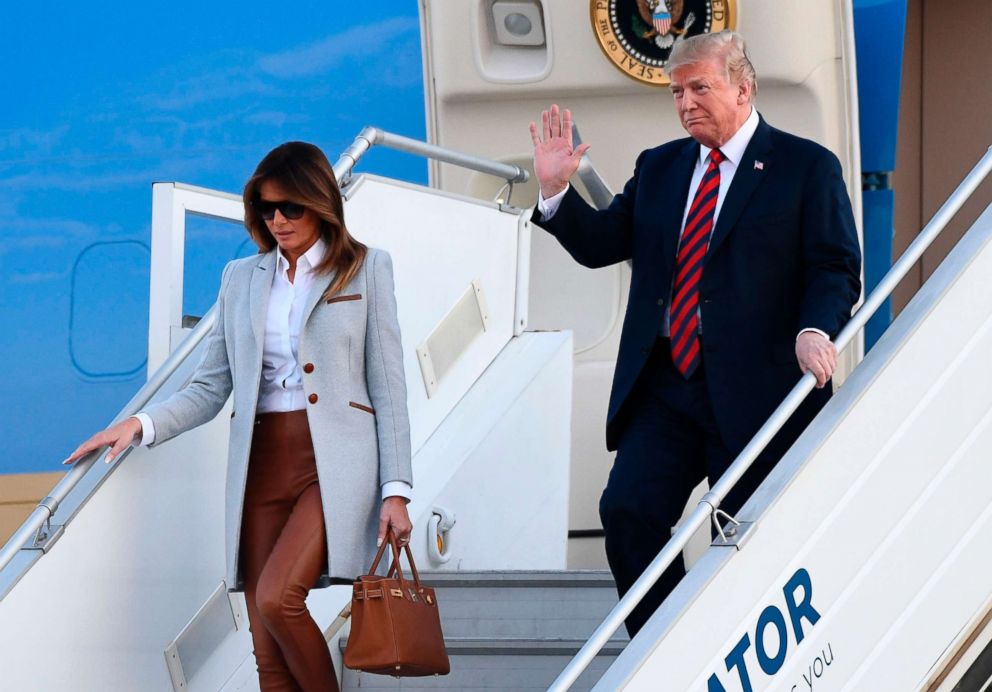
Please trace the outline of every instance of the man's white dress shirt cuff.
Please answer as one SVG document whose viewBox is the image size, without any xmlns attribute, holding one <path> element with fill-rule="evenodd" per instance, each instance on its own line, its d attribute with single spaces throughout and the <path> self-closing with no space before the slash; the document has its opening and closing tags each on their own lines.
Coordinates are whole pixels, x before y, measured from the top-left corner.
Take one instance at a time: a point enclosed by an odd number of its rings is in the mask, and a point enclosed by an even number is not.
<svg viewBox="0 0 992 692">
<path fill-rule="evenodd" d="M 805 332 L 813 332 L 820 335 L 829 341 L 831 340 L 828 334 L 816 328 L 805 328 L 800 331 L 797 335 L 796 340 Z"/>
<path fill-rule="evenodd" d="M 154 442 L 155 436 L 154 424 L 147 414 L 138 412 L 132 416 L 140 422 L 142 427 L 142 435 L 138 445 L 143 447 L 151 444 Z"/>
<path fill-rule="evenodd" d="M 412 486 L 404 481 L 389 481 L 382 485 L 382 499 L 384 500 L 389 497 L 394 496 L 398 496 L 403 498 L 409 502 L 412 496 Z"/>
<path fill-rule="evenodd" d="M 557 211 L 564 196 L 569 189 L 569 185 L 565 185 L 567 186 L 559 193 L 546 200 L 540 192 L 539 193 L 537 208 L 541 215 L 543 220 L 549 220 Z"/>
</svg>

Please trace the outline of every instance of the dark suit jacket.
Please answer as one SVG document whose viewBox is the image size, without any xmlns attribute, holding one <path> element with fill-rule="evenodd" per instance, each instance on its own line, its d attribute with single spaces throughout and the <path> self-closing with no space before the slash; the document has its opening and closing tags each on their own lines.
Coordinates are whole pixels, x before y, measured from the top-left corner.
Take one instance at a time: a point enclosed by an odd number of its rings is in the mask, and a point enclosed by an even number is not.
<svg viewBox="0 0 992 692">
<path fill-rule="evenodd" d="M 703 361 L 710 398 L 724 442 L 733 449 L 744 446 L 801 376 L 795 354 L 795 339 L 800 329 L 814 327 L 836 337 L 860 294 L 860 252 L 853 215 L 837 158 L 823 146 L 772 128 L 762 119 L 744 154 L 722 206 L 710 243 L 700 287 Z M 641 152 L 632 177 L 606 210 L 595 211 L 570 187 L 554 217 L 545 222 L 536 210 L 532 220 L 550 232 L 578 262 L 591 268 L 632 260 L 632 279 L 608 413 L 607 447 L 614 451 L 624 423 L 624 407 L 662 326 L 665 304 L 670 297 L 678 241 L 692 173 L 699 156 L 699 144 L 689 137 Z M 829 396 L 829 385 L 811 395 L 796 417 L 803 428 Z"/>
</svg>

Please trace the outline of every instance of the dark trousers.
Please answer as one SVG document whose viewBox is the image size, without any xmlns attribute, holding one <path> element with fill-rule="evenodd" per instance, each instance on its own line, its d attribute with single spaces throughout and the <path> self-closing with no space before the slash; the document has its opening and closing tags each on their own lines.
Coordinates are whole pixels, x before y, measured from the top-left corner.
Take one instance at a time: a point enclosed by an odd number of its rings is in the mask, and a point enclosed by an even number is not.
<svg viewBox="0 0 992 692">
<path fill-rule="evenodd" d="M 616 458 L 600 502 L 600 516 L 605 532 L 607 558 L 621 597 L 627 592 L 671 537 L 671 530 L 681 516 L 692 490 L 706 477 L 713 485 L 742 450 L 728 447 L 718 431 L 706 386 L 705 362 L 688 381 L 672 366 L 668 340 L 659 338 L 624 410 L 626 421 L 619 440 Z M 686 573 L 681 553 L 626 620 L 627 630 L 633 637 Z M 761 457 L 721 504 L 720 508 L 732 515 L 736 513 L 772 468 L 767 454 Z"/>
<path fill-rule="evenodd" d="M 250 628 L 262 692 L 324 692 L 339 690 L 328 646 L 320 629 L 311 617 L 305 602 L 308 593 L 328 564 L 324 521 L 314 453 L 305 410 L 285 413 L 269 413 L 258 416 L 253 437 L 244 502 L 240 557 Z"/>
</svg>

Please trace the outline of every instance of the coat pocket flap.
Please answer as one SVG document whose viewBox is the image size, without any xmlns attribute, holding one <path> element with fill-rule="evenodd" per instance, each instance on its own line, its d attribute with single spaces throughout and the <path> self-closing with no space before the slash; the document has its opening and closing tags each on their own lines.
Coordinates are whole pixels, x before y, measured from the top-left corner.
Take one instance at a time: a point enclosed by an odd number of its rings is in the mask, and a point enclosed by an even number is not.
<svg viewBox="0 0 992 692">
<path fill-rule="evenodd" d="M 362 294 L 348 294 L 346 295 L 338 295 L 327 299 L 325 302 L 329 304 L 338 302 L 353 301 L 362 300 Z"/>
</svg>

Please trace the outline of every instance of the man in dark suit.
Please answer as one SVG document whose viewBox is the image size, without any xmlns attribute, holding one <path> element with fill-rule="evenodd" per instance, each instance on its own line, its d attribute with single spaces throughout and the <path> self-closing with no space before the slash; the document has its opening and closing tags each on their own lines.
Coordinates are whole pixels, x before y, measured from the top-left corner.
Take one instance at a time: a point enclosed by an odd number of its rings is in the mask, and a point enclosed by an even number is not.
<svg viewBox="0 0 992 692">
<path fill-rule="evenodd" d="M 706 476 L 714 484 L 797 381 L 801 372 L 813 371 L 818 387 L 720 506 L 735 514 L 828 398 L 837 354 L 831 340 L 842 328 L 860 294 L 860 248 L 838 158 L 821 146 L 770 127 L 752 106 L 757 81 L 740 36 L 728 31 L 689 38 L 673 49 L 668 66 L 676 108 L 689 137 L 641 152 L 630 180 L 605 211 L 595 211 L 567 184 L 588 145 L 572 149 L 570 112 L 553 106 L 542 114 L 543 133 L 530 123 L 541 195 L 532 220 L 552 234 L 579 263 L 592 268 L 632 260 L 632 280 L 608 412 L 607 448 L 618 452 L 599 506 L 609 563 L 622 596 L 666 543 L 694 487 Z M 683 576 L 684 566 L 679 558 L 627 619 L 627 630 L 634 635 Z"/>
</svg>

